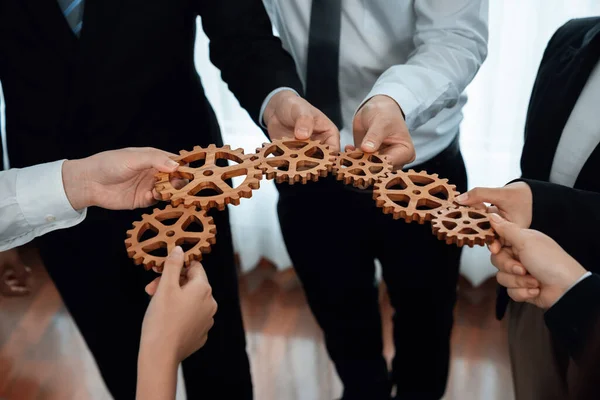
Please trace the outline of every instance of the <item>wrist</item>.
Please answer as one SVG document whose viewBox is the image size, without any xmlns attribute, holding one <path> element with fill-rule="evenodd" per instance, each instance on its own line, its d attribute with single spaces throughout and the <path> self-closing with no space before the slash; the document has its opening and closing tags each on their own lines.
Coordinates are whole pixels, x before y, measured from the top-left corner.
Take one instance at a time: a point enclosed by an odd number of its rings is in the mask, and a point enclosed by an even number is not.
<svg viewBox="0 0 600 400">
<path fill-rule="evenodd" d="M 177 369 L 180 362 L 178 359 L 176 350 L 166 346 L 164 342 L 160 343 L 145 341 L 143 337 L 140 344 L 140 348 L 138 362 L 140 365 L 152 365 L 159 368 L 164 371 L 168 371 L 172 369 Z"/>
<path fill-rule="evenodd" d="M 73 209 L 80 210 L 93 205 L 90 184 L 87 174 L 84 160 L 66 160 L 62 166 L 62 176 L 65 193 Z"/>
<path fill-rule="evenodd" d="M 377 94 L 367 101 L 365 104 L 371 102 L 374 104 L 388 107 L 393 108 L 397 107 L 401 114 L 403 119 L 405 119 L 405 115 L 403 110 L 399 103 L 393 98 L 387 95 L 381 94 Z"/>
</svg>

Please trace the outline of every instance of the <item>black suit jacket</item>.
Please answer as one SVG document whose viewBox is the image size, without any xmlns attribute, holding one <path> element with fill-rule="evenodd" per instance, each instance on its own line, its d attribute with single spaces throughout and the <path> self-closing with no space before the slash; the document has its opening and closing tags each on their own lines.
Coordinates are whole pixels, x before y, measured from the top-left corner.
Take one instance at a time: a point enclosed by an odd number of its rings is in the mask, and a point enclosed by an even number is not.
<svg viewBox="0 0 600 400">
<path fill-rule="evenodd" d="M 595 255 L 597 222 L 600 222 L 600 180 L 598 176 L 600 169 L 600 146 L 596 147 L 579 174 L 574 189 L 548 183 L 555 153 L 564 128 L 582 90 L 595 66 L 600 60 L 600 17 L 570 20 L 558 30 L 549 42 L 540 65 L 530 100 L 525 130 L 525 141 L 521 160 L 522 180 L 527 182 L 532 189 L 534 202 L 531 228 L 542 231 L 552 237 L 569 253 L 588 269 L 594 269 L 597 264 Z M 499 319 L 504 315 L 508 301 L 506 290 L 500 287 L 496 311 Z"/>
<path fill-rule="evenodd" d="M 57 159 L 83 157 L 100 151 L 131 146 L 152 146 L 175 152 L 195 145 L 222 144 L 217 122 L 194 66 L 194 49 L 196 18 L 201 15 L 204 29 L 210 40 L 210 57 L 233 93 L 256 122 L 263 99 L 275 88 L 287 86 L 301 92 L 301 85 L 292 58 L 283 50 L 279 39 L 272 35 L 272 28 L 261 0 L 222 0 L 214 1 L 192 0 L 86 0 L 80 40 L 72 33 L 55 0 L 0 0 L 0 75 L 6 99 L 8 146 L 12 166 L 19 167 Z"/>
</svg>

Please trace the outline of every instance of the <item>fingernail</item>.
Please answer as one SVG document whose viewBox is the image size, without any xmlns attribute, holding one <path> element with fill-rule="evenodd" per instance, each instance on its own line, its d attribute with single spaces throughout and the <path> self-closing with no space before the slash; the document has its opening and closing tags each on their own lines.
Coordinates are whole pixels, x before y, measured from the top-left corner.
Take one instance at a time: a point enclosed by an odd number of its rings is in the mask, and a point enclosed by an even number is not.
<svg viewBox="0 0 600 400">
<path fill-rule="evenodd" d="M 363 145 L 368 148 L 373 149 L 375 148 L 375 146 L 374 142 L 370 141 L 365 141 Z"/>
<path fill-rule="evenodd" d="M 523 267 L 516 265 L 512 267 L 512 269 L 513 273 L 519 275 L 524 275 L 525 273 L 525 271 Z"/>
<path fill-rule="evenodd" d="M 489 214 L 491 220 L 495 222 L 499 223 L 503 221 L 501 217 L 498 214 L 494 213 L 490 213 L 492 214 Z"/>
<path fill-rule="evenodd" d="M 173 249 L 172 253 L 177 254 L 183 254 L 183 249 L 179 246 L 177 246 Z"/>
<path fill-rule="evenodd" d="M 533 296 L 537 295 L 539 293 L 539 289 L 528 289 L 528 293 Z"/>
<path fill-rule="evenodd" d="M 308 138 L 309 134 L 309 132 L 307 128 L 301 128 L 297 129 L 297 136 L 301 138 Z"/>
<path fill-rule="evenodd" d="M 464 193 L 456 197 L 456 201 L 459 202 L 463 202 L 467 201 L 469 196 L 468 195 L 467 193 Z"/>
<path fill-rule="evenodd" d="M 175 161 L 170 159 L 167 162 L 166 160 L 166 165 L 171 168 L 179 165 L 180 164 Z"/>
</svg>

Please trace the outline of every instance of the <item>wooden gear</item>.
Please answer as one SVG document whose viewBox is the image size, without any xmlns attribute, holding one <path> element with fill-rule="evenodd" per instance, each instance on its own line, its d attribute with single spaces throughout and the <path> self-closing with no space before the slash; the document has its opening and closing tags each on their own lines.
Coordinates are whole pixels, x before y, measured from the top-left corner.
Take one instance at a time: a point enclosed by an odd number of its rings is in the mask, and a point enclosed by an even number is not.
<svg viewBox="0 0 600 400">
<path fill-rule="evenodd" d="M 380 179 L 385 178 L 388 173 L 392 172 L 392 165 L 384 156 L 376 153 L 365 153 L 359 150 L 340 153 L 334 164 L 333 170 L 337 180 L 343 180 L 344 184 L 350 184 L 361 189 L 365 189 L 372 185 Z"/>
<path fill-rule="evenodd" d="M 403 219 L 407 222 L 417 221 L 420 225 L 432 219 L 439 210 L 446 209 L 454 206 L 454 199 L 458 194 L 455 185 L 448 184 L 448 180 L 439 178 L 437 174 L 429 174 L 424 171 L 416 172 L 412 169 L 407 172 L 400 171 L 389 173 L 387 177 L 375 183 L 373 194 L 377 206 L 383 208 L 384 214 L 393 214 L 394 219 Z"/>
<path fill-rule="evenodd" d="M 215 208 L 223 211 L 228 204 L 239 205 L 240 198 L 251 198 L 253 189 L 259 189 L 259 182 L 262 177 L 261 172 L 256 169 L 258 162 L 252 160 L 244 154 L 242 149 L 231 150 L 230 146 L 217 147 L 211 144 L 206 148 L 195 146 L 191 152 L 181 150 L 179 156 L 173 159 L 182 165 L 173 173 L 160 173 L 156 174 L 157 180 L 155 188 L 163 200 L 168 200 L 175 206 L 182 204 L 189 206 L 196 206 L 204 210 Z M 245 176 L 244 180 L 237 188 L 233 188 L 225 181 L 237 176 Z M 174 178 L 186 179 L 190 182 L 180 189 L 175 188 L 170 181 Z M 233 165 L 223 166 L 217 165 L 217 160 L 233 160 Z M 204 164 L 199 167 L 194 167 L 188 164 L 197 162 L 203 160 Z M 211 194 L 206 194 L 207 190 L 211 190 Z"/>
<path fill-rule="evenodd" d="M 492 243 L 495 237 L 495 234 L 491 226 L 488 214 L 486 212 L 467 207 L 456 208 L 439 211 L 432 223 L 432 228 L 433 234 L 437 236 L 439 240 L 444 240 L 448 244 L 455 244 L 460 247 L 467 245 L 472 248 L 475 245 L 483 245 Z"/>
<path fill-rule="evenodd" d="M 167 205 L 164 210 L 154 209 L 152 214 L 144 214 L 141 221 L 134 222 L 131 230 L 127 231 L 127 238 L 125 242 L 128 256 L 133 259 L 136 265 L 143 264 L 147 270 L 152 268 L 157 272 L 162 272 L 166 256 L 153 255 L 152 252 L 161 248 L 166 248 L 168 254 L 177 246 L 187 244 L 192 246 L 184 252 L 184 259 L 187 266 L 194 260 L 202 260 L 202 253 L 209 253 L 212 245 L 216 243 L 216 228 L 212 217 L 206 215 L 206 211 L 198 211 L 194 208 L 189 208 L 182 205 L 175 207 Z M 188 230 L 193 223 L 202 228 L 199 232 Z M 154 236 L 146 239 L 142 237 L 149 231 L 154 232 Z M 172 222 L 167 225 L 166 221 Z"/>
<path fill-rule="evenodd" d="M 298 182 L 305 184 L 309 181 L 316 181 L 321 177 L 325 177 L 332 169 L 335 158 L 335 153 L 330 152 L 328 145 L 321 144 L 319 141 L 289 139 L 286 138 L 282 139 L 276 139 L 269 143 L 263 144 L 263 147 L 256 150 L 256 155 L 252 158 L 259 162 L 258 168 L 265 174 L 267 179 L 274 179 L 278 183 L 287 182 L 291 184 Z"/>
</svg>

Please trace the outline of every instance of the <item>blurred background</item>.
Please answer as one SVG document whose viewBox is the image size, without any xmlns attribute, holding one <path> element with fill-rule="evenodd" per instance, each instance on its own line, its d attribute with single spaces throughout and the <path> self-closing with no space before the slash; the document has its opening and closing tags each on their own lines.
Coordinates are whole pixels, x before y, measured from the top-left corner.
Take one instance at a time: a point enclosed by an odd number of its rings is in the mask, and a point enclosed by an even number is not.
<svg viewBox="0 0 600 400">
<path fill-rule="evenodd" d="M 272 181 L 262 180 L 260 191 L 254 191 L 252 199 L 230 208 L 234 241 L 241 272 L 240 285 L 257 400 L 328 400 L 340 395 L 341 387 L 323 345 L 321 334 L 309 310 L 294 274 L 282 239 L 275 209 L 277 193 Z M 555 30 L 570 18 L 600 15 L 600 0 L 491 0 L 488 58 L 467 91 L 469 99 L 464 111 L 460 140 L 468 171 L 470 186 L 500 186 L 519 176 L 519 164 L 525 119 L 530 93 L 545 46 Z M 32 248 L 22 249 L 23 258 L 34 271 L 31 294 L 25 297 L 0 299 L 0 399 L 109 399 L 84 343 Z M 484 247 L 464 250 L 461 269 L 460 293 L 453 336 L 453 357 L 447 399 L 509 400 L 513 399 L 504 323 L 495 320 L 492 314 L 495 286 L 491 278 L 494 273 Z M 209 61 L 207 38 L 199 28 L 196 49 L 196 64 L 223 131 L 225 144 L 253 153 L 266 139 L 221 80 L 219 72 Z M 385 336 L 385 353 L 389 360 L 393 352 L 390 321 L 392 312 L 382 284 L 381 303 Z"/>
</svg>

